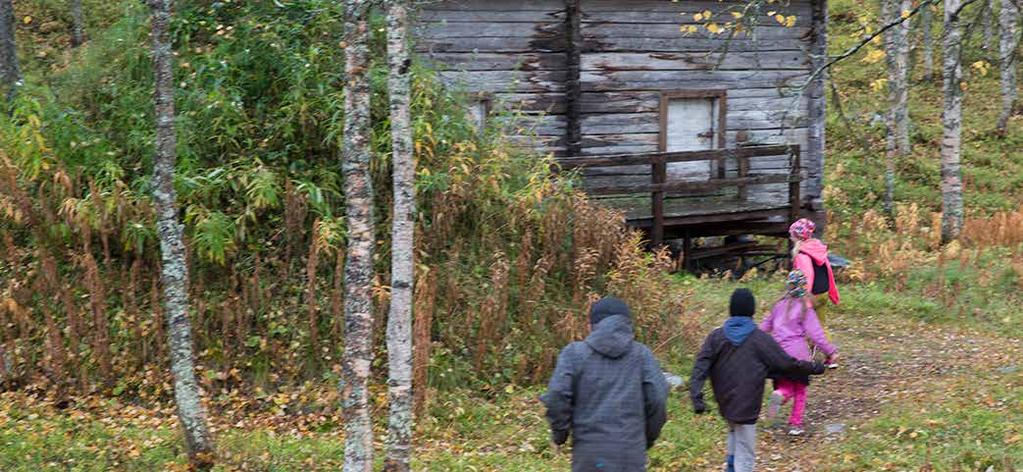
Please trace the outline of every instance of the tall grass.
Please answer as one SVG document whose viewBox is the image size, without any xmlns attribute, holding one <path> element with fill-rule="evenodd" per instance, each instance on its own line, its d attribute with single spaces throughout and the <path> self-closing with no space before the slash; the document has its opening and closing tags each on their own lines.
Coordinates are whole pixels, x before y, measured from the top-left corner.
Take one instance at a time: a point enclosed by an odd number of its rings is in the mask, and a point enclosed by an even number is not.
<svg viewBox="0 0 1023 472">
<path fill-rule="evenodd" d="M 341 351 L 344 236 L 339 160 L 342 84 L 336 1 L 302 0 L 277 6 L 269 2 L 181 2 L 174 21 L 180 145 L 177 182 L 189 251 L 191 313 L 202 379 L 211 390 L 258 387 L 266 389 L 331 376 Z M 138 2 L 118 2 L 124 16 L 105 30 L 95 29 L 87 49 L 65 70 L 42 77 L 38 71 L 0 119 L 0 220 L 5 262 L 0 269 L 0 339 L 11 368 L 5 379 L 54 391 L 107 393 L 160 399 L 170 388 L 159 376 L 167 357 L 159 299 L 159 260 L 149 196 L 153 129 L 146 15 Z M 665 338 L 679 328 L 678 300 L 666 294 L 667 254 L 649 255 L 619 214 L 592 205 L 576 190 L 572 177 L 551 174 L 551 160 L 516 149 L 500 136 L 508 117 L 498 117 L 482 134 L 468 118 L 460 94 L 442 88 L 429 69 L 414 68 L 413 107 L 419 214 L 417 219 L 416 376 L 437 388 L 470 384 L 484 388 L 539 381 L 551 367 L 560 345 L 585 335 L 587 304 L 601 293 L 618 293 L 635 304 L 640 336 L 651 341 Z M 388 280 L 389 144 L 383 61 L 373 63 L 374 162 L 381 257 L 377 264 L 378 280 Z M 375 286 L 378 318 L 384 317 L 388 286 Z M 381 37 L 373 49 L 382 55 Z"/>
</svg>

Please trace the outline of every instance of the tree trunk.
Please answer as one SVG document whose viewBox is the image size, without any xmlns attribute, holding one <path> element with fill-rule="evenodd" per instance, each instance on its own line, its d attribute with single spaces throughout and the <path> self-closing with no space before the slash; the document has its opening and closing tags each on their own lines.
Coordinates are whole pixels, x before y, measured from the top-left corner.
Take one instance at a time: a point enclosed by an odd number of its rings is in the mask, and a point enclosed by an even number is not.
<svg viewBox="0 0 1023 472">
<path fill-rule="evenodd" d="M 372 181 L 369 168 L 370 109 L 369 58 L 369 2 L 364 0 L 345 0 L 345 24 L 346 80 L 344 92 L 343 172 L 348 238 L 344 285 L 345 293 L 345 340 L 341 382 L 340 386 L 346 429 L 344 472 L 371 472 L 373 464 L 373 433 L 368 401 L 368 383 L 373 355 L 372 344 L 373 307 L 371 290 L 374 278 L 374 230 Z"/>
<path fill-rule="evenodd" d="M 1002 106 L 997 125 L 998 134 L 1005 135 L 1009 119 L 1014 113 L 1015 104 L 1017 97 L 1016 68 L 1015 63 L 1019 41 L 1018 33 L 1019 11 L 1018 7 L 1013 0 L 1002 0 L 999 17 L 1000 29 L 1000 38 L 999 59 Z"/>
<path fill-rule="evenodd" d="M 961 81 L 962 71 L 961 67 L 962 33 L 961 16 L 962 0 L 944 0 L 945 10 L 944 16 L 945 36 L 944 40 L 943 79 L 944 105 L 942 114 L 943 134 L 941 145 L 942 241 L 947 242 L 958 238 L 963 222 L 963 204 L 960 159 L 961 153 L 962 99 Z"/>
<path fill-rule="evenodd" d="M 995 12 L 996 0 L 985 0 L 981 13 L 983 16 L 983 39 L 982 50 L 990 50 L 993 44 L 995 35 Z"/>
<path fill-rule="evenodd" d="M 72 27 L 72 32 L 71 45 L 74 47 L 78 47 L 84 43 L 84 18 L 81 0 L 71 0 L 71 13 L 73 22 Z"/>
<path fill-rule="evenodd" d="M 154 164 L 153 193 L 162 260 L 161 273 L 164 306 L 177 412 L 185 437 L 188 456 L 193 468 L 205 471 L 213 466 L 215 453 L 213 441 L 207 425 L 206 414 L 200 400 L 200 391 L 195 377 L 190 322 L 188 316 L 188 275 L 183 238 L 183 225 L 179 223 L 175 189 L 173 185 L 176 157 L 176 147 L 172 45 L 169 36 L 172 0 L 149 0 L 152 16 L 152 43 L 154 64 L 156 136 Z"/>
<path fill-rule="evenodd" d="M 886 188 L 884 202 L 884 209 L 890 218 L 893 214 L 893 207 L 896 172 L 895 162 L 898 156 L 908 155 L 910 151 L 908 105 L 908 70 L 910 25 L 908 20 L 888 30 L 885 36 L 886 48 L 886 59 L 888 71 L 888 94 L 890 109 L 887 115 L 886 148 L 886 169 L 885 178 Z M 897 22 L 902 14 L 913 9 L 911 0 L 886 0 L 885 24 Z"/>
<path fill-rule="evenodd" d="M 930 81 L 934 80 L 933 41 L 933 5 L 926 5 L 920 12 L 920 19 L 919 24 L 922 31 L 923 53 L 923 80 Z"/>
<path fill-rule="evenodd" d="M 414 273 L 415 166 L 410 113 L 410 65 L 407 0 L 391 0 L 388 11 L 388 55 L 394 203 L 393 214 L 390 312 L 387 327 L 387 343 L 389 370 L 389 391 L 390 411 L 385 470 L 391 472 L 406 472 L 410 470 L 412 423 L 412 304 Z"/>
<path fill-rule="evenodd" d="M 5 93 L 9 99 L 12 95 L 16 87 L 21 82 L 22 78 L 17 55 L 15 36 L 15 24 L 13 6 L 11 0 L 0 0 L 0 84 L 1 92 Z"/>
</svg>

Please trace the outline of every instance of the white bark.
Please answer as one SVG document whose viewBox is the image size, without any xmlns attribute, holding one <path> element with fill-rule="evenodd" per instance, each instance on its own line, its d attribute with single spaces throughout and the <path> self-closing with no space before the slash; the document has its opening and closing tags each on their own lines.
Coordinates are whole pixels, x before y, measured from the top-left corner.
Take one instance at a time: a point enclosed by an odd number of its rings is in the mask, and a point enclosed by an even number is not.
<svg viewBox="0 0 1023 472">
<path fill-rule="evenodd" d="M 70 3 L 73 25 L 72 23 L 72 34 L 71 43 L 74 48 L 84 43 L 84 18 L 81 0 L 71 0 Z"/>
<path fill-rule="evenodd" d="M 172 0 L 148 0 L 151 9 L 152 43 L 154 64 L 156 135 L 154 164 L 153 193 L 162 260 L 161 273 L 164 306 L 177 412 L 185 436 L 187 452 L 193 468 L 204 470 L 212 467 L 215 455 L 213 440 L 208 428 L 205 411 L 200 401 L 200 391 L 195 376 L 190 322 L 188 316 L 188 275 L 183 238 L 183 226 L 178 220 L 178 210 L 173 182 L 176 158 L 176 146 L 173 73 L 172 68 L 173 55 L 169 32 Z"/>
<path fill-rule="evenodd" d="M 15 23 L 13 7 L 11 0 L 0 0 L 0 93 L 6 93 L 9 99 L 22 79 L 17 54 L 15 35 Z"/>
<path fill-rule="evenodd" d="M 412 305 L 414 274 L 414 261 L 415 167 L 410 112 L 410 70 L 411 60 L 409 52 L 407 0 L 391 0 L 388 11 L 388 43 L 389 85 L 394 199 L 392 236 L 391 289 L 390 309 L 387 327 L 387 345 L 389 368 L 389 395 L 390 409 L 385 470 L 391 472 L 406 472 L 410 470 L 412 419 Z"/>
<path fill-rule="evenodd" d="M 985 0 L 981 13 L 983 16 L 983 39 L 982 50 L 990 50 L 993 44 L 995 35 L 995 30 L 996 0 Z"/>
<path fill-rule="evenodd" d="M 345 0 L 345 48 L 346 52 L 344 102 L 345 120 L 343 137 L 342 164 L 348 233 L 347 255 L 344 278 L 345 344 L 340 388 L 346 426 L 345 453 L 343 471 L 348 472 L 371 472 L 373 465 L 373 434 L 369 406 L 368 382 L 373 355 L 372 342 L 373 305 L 371 292 L 374 276 L 374 232 L 372 180 L 369 169 L 370 153 L 370 87 L 368 74 L 369 62 L 369 2 L 364 0 Z"/>
<path fill-rule="evenodd" d="M 1016 60 L 1017 55 L 1016 51 L 1019 44 L 1018 28 L 1019 24 L 1019 10 L 1014 0 L 1002 0 L 999 17 L 1000 29 L 1000 36 L 999 59 L 1002 106 L 997 125 L 997 133 L 1004 135 L 1010 118 L 1014 113 L 1015 104 L 1017 99 Z"/>
<path fill-rule="evenodd" d="M 890 109 L 887 115 L 886 150 L 886 171 L 885 176 L 886 188 L 884 201 L 885 211 L 890 217 L 893 213 L 893 206 L 896 170 L 895 162 L 898 156 L 904 156 L 910 154 L 908 104 L 909 92 L 908 81 L 909 40 L 910 22 L 907 20 L 892 28 L 885 35 L 886 55 L 888 70 L 888 94 Z M 905 13 L 913 9 L 912 0 L 885 0 L 885 24 L 897 21 Z"/>
<path fill-rule="evenodd" d="M 958 238 L 963 222 L 963 206 L 961 168 L 960 162 L 961 154 L 962 101 L 961 79 L 962 75 L 961 63 L 962 41 L 962 0 L 945 0 L 944 27 L 945 34 L 944 41 L 943 75 L 944 106 L 942 115 L 943 135 L 941 142 L 942 241 L 947 242 Z"/>
<path fill-rule="evenodd" d="M 920 12 L 921 17 L 919 24 L 923 34 L 922 38 L 923 46 L 923 80 L 930 81 L 934 79 L 933 42 L 933 6 L 927 5 Z"/>
</svg>

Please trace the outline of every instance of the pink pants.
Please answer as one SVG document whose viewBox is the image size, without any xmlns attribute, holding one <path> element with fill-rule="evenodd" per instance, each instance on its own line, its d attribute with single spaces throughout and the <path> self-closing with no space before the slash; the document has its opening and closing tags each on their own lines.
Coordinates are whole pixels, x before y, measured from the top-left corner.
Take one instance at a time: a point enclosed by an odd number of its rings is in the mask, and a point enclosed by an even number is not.
<svg viewBox="0 0 1023 472">
<path fill-rule="evenodd" d="M 801 426 L 804 411 L 807 392 L 807 385 L 794 381 L 782 379 L 776 381 L 776 387 L 775 392 L 781 394 L 786 402 L 791 399 L 793 402 L 793 407 L 788 422 L 792 426 Z"/>
</svg>

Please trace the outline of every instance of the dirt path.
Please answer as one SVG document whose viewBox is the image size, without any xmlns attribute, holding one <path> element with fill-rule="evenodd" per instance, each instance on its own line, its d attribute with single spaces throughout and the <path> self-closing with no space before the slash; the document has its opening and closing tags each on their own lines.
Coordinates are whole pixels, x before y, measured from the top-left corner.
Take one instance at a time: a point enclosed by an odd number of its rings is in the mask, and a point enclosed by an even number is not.
<svg viewBox="0 0 1023 472">
<path fill-rule="evenodd" d="M 759 470 L 786 472 L 825 470 L 840 459 L 828 455 L 829 448 L 820 444 L 855 440 L 859 426 L 894 406 L 908 407 L 928 401 L 939 401 L 956 393 L 951 391 L 951 380 L 966 376 L 984 375 L 1006 366 L 1018 365 L 1021 353 L 1020 342 L 1001 338 L 992 338 L 975 332 L 910 322 L 897 322 L 894 327 L 890 316 L 882 322 L 870 318 L 847 315 L 829 322 L 830 334 L 842 352 L 842 367 L 811 383 L 804 422 L 807 427 L 807 436 L 794 438 L 787 435 L 788 429 L 783 426 L 772 428 L 763 424 L 758 454 Z M 787 406 L 780 416 L 787 419 Z"/>
</svg>

